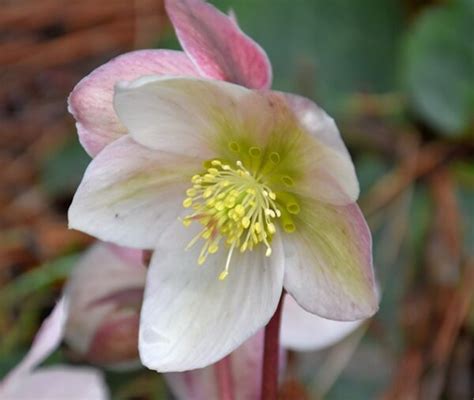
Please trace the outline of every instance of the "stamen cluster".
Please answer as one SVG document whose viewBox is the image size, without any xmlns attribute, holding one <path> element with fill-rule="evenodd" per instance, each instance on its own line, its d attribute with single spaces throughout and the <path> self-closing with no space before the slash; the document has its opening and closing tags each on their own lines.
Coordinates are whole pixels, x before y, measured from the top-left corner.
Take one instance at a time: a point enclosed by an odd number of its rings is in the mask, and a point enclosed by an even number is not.
<svg viewBox="0 0 474 400">
<path fill-rule="evenodd" d="M 218 276 L 221 281 L 228 275 L 231 256 L 236 247 L 242 252 L 252 249 L 261 242 L 267 247 L 266 256 L 271 256 L 271 241 L 276 229 L 273 220 L 282 215 L 277 206 L 275 193 L 263 182 L 250 173 L 243 165 L 241 161 L 237 161 L 233 167 L 218 160 L 212 160 L 206 172 L 192 177 L 192 187 L 187 190 L 187 197 L 183 202 L 184 208 L 192 208 L 193 212 L 183 219 L 183 225 L 188 226 L 194 221 L 200 222 L 204 227 L 191 241 L 186 248 L 193 246 L 200 238 L 205 240 L 198 259 L 198 264 L 202 266 L 208 255 L 216 253 L 222 244 L 227 245 L 229 251 L 224 271 Z"/>
</svg>

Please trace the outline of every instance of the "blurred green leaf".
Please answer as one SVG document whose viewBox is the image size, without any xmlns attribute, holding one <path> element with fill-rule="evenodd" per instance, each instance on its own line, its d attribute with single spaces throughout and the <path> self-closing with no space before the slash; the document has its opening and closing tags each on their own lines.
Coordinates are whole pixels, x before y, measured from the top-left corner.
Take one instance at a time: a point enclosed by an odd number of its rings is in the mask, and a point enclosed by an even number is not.
<svg viewBox="0 0 474 400">
<path fill-rule="evenodd" d="M 354 161 L 360 186 L 360 193 L 367 193 L 372 186 L 390 170 L 390 166 L 386 159 L 381 154 L 369 153 L 362 153 Z"/>
<path fill-rule="evenodd" d="M 474 110 L 474 0 L 460 0 L 443 6 L 428 10 L 416 22 L 410 35 L 406 36 L 403 51 L 402 79 L 408 93 L 410 102 L 417 113 L 427 121 L 430 125 L 446 135 L 459 135 L 468 128 L 469 124 L 473 122 Z"/>
<path fill-rule="evenodd" d="M 59 258 L 53 261 L 44 264 L 36 268 L 21 275 L 13 281 L 0 290 L 0 303 L 3 307 L 13 302 L 20 301 L 24 296 L 42 289 L 62 279 L 67 278 L 72 268 L 79 258 L 79 254 L 74 254 Z"/>
<path fill-rule="evenodd" d="M 41 169 L 41 181 L 42 185 L 51 196 L 59 196 L 73 193 L 79 184 L 83 174 L 90 160 L 90 158 L 82 148 L 75 134 L 67 142 L 48 157 L 44 162 Z"/>
</svg>

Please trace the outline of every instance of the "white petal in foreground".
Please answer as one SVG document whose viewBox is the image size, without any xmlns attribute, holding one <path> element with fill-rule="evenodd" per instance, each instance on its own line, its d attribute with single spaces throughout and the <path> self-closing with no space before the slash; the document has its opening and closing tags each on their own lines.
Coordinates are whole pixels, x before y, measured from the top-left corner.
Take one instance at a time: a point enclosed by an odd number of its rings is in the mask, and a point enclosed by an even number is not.
<svg viewBox="0 0 474 400">
<path fill-rule="evenodd" d="M 281 245 L 276 237 L 273 243 L 273 254 L 269 257 L 265 257 L 265 248 L 261 246 L 252 252 L 240 253 L 236 250 L 231 260 L 229 276 L 223 281 L 218 280 L 219 275 L 225 267 L 227 252 L 221 249 L 215 254 L 209 255 L 204 265 L 198 266 L 197 262 L 200 250 L 199 242 L 188 251 L 184 251 L 186 246 L 199 228 L 198 224 L 192 224 L 189 228 L 185 228 L 178 222 L 163 232 L 152 259 L 148 274 L 141 320 L 139 343 L 140 355 L 143 365 L 161 372 L 190 370 L 204 367 L 215 362 L 231 352 L 267 323 L 276 309 L 282 289 L 283 269 L 283 257 Z"/>
<path fill-rule="evenodd" d="M 104 241 L 108 241 L 124 246 L 142 248 L 153 248 L 160 233 L 168 224 L 175 220 L 182 207 L 182 201 L 191 176 L 201 167 L 199 161 L 183 156 L 177 157 L 173 155 L 150 150 L 138 144 L 128 136 L 119 139 L 105 148 L 90 164 L 76 193 L 69 210 L 69 226 L 94 236 Z"/>
<path fill-rule="evenodd" d="M 285 288 L 304 309 L 325 318 L 343 321 L 350 321 L 368 318 L 378 310 L 378 304 L 372 262 L 372 243 L 369 229 L 357 204 L 345 206 L 333 206 L 312 201 L 302 202 L 300 214 L 295 222 L 297 230 L 285 238 Z"/>
<path fill-rule="evenodd" d="M 287 349 L 299 351 L 310 351 L 319 350 L 330 346 L 341 340 L 359 327 L 364 321 L 337 321 L 326 319 L 310 313 L 301 308 L 291 296 L 286 295 L 283 308 L 281 332 L 281 345 Z"/>
</svg>

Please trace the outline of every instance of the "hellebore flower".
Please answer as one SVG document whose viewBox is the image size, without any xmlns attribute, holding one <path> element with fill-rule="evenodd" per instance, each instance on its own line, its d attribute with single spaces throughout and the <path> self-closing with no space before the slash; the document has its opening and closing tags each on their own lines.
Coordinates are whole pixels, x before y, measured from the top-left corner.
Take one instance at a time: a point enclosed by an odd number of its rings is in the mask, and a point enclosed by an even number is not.
<svg viewBox="0 0 474 400">
<path fill-rule="evenodd" d="M 98 242 L 85 252 L 81 257 L 75 267 L 65 289 L 69 302 L 69 310 L 65 333 L 65 340 L 72 350 L 83 359 L 91 363 L 114 368 L 132 367 L 138 365 L 138 337 L 139 317 L 143 296 L 146 274 L 146 270 L 141 261 L 142 251 L 122 248 L 110 244 Z"/>
<path fill-rule="evenodd" d="M 376 311 L 378 303 L 374 288 L 370 233 L 356 202 L 360 190 L 351 159 L 332 119 L 314 103 L 298 96 L 265 90 L 269 86 L 271 74 L 268 59 L 260 48 L 240 31 L 233 20 L 199 0 L 167 1 L 167 9 L 186 53 L 131 53 L 105 65 L 80 82 L 70 97 L 70 108 L 77 120 L 81 141 L 93 156 L 100 150 L 89 166 L 69 210 L 69 226 L 122 246 L 154 250 L 148 273 L 140 324 L 139 347 L 141 360 L 147 367 L 161 371 L 179 371 L 204 367 L 224 357 L 263 327 L 275 312 L 283 287 L 307 311 L 333 320 L 355 320 L 369 317 Z M 246 87 L 217 79 L 231 80 Z"/>
<path fill-rule="evenodd" d="M 100 371 L 87 367 L 53 366 L 34 369 L 58 347 L 63 337 L 66 314 L 66 300 L 62 299 L 56 306 L 52 313 L 43 323 L 35 338 L 31 348 L 23 360 L 6 377 L 0 384 L 0 399 L 5 400 L 31 399 L 40 400 L 59 400 L 63 399 L 74 400 L 104 400 L 108 398 L 108 391 Z"/>
</svg>

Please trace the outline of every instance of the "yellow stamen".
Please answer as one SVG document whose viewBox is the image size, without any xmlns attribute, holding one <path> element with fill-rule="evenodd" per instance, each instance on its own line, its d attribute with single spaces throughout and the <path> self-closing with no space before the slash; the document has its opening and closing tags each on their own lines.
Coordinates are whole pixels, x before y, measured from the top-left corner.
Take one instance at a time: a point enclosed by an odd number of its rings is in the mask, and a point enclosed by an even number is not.
<svg viewBox="0 0 474 400">
<path fill-rule="evenodd" d="M 275 224 L 271 221 L 281 216 L 276 200 L 277 196 L 266 184 L 247 170 L 241 161 L 237 161 L 234 166 L 228 165 L 219 160 L 213 160 L 205 164 L 209 166 L 203 174 L 193 176 L 191 180 L 194 185 L 186 191 L 187 196 L 182 205 L 187 208 L 192 207 L 193 213 L 183 218 L 183 224 L 188 227 L 193 221 L 200 222 L 205 228 L 188 244 L 187 248 L 191 247 L 200 239 L 205 240 L 198 259 L 198 264 L 202 265 L 209 254 L 214 254 L 218 251 L 220 239 L 224 238 L 224 245 L 230 246 L 225 267 L 219 276 L 219 280 L 224 280 L 229 273 L 230 262 L 234 248 L 239 248 L 241 252 L 251 250 L 261 242 L 267 247 L 266 256 L 271 256 L 271 240 L 276 231 Z M 253 154 L 256 155 L 260 149 L 252 148 Z"/>
</svg>

